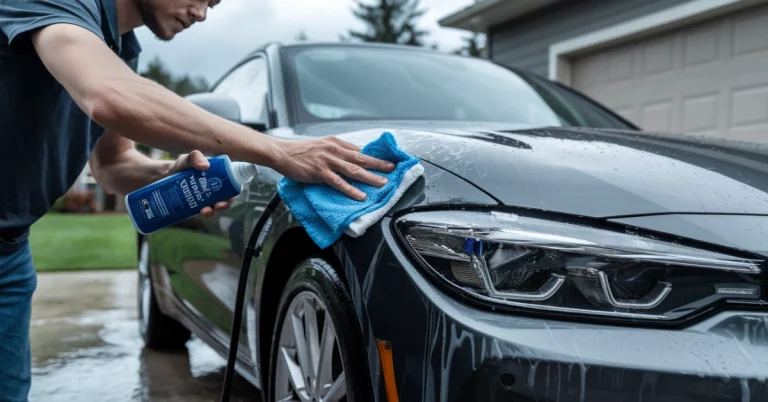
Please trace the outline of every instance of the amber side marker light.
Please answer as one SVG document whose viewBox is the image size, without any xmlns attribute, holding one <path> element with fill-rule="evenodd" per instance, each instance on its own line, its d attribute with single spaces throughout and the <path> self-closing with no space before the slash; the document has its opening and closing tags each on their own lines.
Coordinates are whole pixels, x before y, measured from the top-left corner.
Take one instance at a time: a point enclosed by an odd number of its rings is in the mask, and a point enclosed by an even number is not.
<svg viewBox="0 0 768 402">
<path fill-rule="evenodd" d="M 388 402 L 399 402 L 399 399 L 396 386 L 394 368 L 392 354 L 392 344 L 388 341 L 377 341 L 378 350 L 379 352 L 383 375 L 384 379 Z"/>
</svg>

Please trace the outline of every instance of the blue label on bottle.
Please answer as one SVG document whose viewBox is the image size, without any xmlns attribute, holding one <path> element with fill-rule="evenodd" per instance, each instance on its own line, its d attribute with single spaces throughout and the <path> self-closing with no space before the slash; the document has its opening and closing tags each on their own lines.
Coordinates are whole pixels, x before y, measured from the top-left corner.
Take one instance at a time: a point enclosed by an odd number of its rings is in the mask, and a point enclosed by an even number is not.
<svg viewBox="0 0 768 402">
<path fill-rule="evenodd" d="M 202 171 L 192 168 L 175 174 L 133 192 L 126 197 L 127 207 L 137 229 L 142 233 L 147 234 L 197 215 L 205 206 L 212 206 L 218 202 L 228 200 L 238 195 L 241 189 L 232 178 L 231 163 L 228 157 L 224 156 L 209 158 L 210 165 L 209 169 Z"/>
</svg>

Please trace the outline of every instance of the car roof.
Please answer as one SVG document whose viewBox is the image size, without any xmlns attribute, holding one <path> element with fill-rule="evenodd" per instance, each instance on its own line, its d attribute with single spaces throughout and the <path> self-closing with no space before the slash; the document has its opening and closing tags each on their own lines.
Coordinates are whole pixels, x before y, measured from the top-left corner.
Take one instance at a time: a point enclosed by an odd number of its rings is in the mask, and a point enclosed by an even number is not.
<svg viewBox="0 0 768 402">
<path fill-rule="evenodd" d="M 273 41 L 264 44 L 251 52 L 248 56 L 252 56 L 257 53 L 262 52 L 269 47 L 273 46 L 277 48 L 300 48 L 323 47 L 349 47 L 382 49 L 401 50 L 406 50 L 418 52 L 446 55 L 451 55 L 459 57 L 467 57 L 433 49 L 428 47 L 407 45 L 387 43 L 369 42 L 345 42 L 339 41 L 335 42 L 327 41 L 302 41 L 282 43 L 284 42 Z"/>
</svg>

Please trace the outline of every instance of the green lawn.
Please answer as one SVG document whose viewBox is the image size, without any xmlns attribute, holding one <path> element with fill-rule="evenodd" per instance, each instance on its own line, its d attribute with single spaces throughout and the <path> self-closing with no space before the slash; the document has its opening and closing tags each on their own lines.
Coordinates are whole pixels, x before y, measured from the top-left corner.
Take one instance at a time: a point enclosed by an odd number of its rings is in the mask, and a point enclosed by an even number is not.
<svg viewBox="0 0 768 402">
<path fill-rule="evenodd" d="M 37 272 L 50 271 L 86 269 L 114 269 L 133 268 L 137 265 L 136 249 L 137 234 L 128 215 L 49 214 L 35 224 L 31 229 L 30 240 L 34 264 Z"/>
</svg>

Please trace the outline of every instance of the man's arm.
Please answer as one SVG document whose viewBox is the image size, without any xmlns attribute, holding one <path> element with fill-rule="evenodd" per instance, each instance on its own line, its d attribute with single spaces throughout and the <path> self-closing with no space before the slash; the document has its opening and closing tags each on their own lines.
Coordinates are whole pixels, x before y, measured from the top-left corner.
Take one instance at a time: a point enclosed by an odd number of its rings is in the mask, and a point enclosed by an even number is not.
<svg viewBox="0 0 768 402">
<path fill-rule="evenodd" d="M 123 196 L 135 190 L 169 175 L 191 167 L 204 170 L 211 165 L 201 152 L 195 151 L 181 156 L 175 161 L 154 160 L 146 156 L 135 149 L 133 141 L 127 139 L 112 132 L 106 132 L 99 140 L 89 160 L 91 171 L 97 181 L 109 192 Z M 230 206 L 229 201 L 223 201 L 215 204 L 213 208 L 205 206 L 200 212 L 204 216 L 210 216 L 215 211 L 226 209 Z"/>
<path fill-rule="evenodd" d="M 288 141 L 275 139 L 207 112 L 163 87 L 136 74 L 95 35 L 86 29 L 71 24 L 55 24 L 35 31 L 31 38 L 36 51 L 49 71 L 65 88 L 81 109 L 100 125 L 131 140 L 157 148 L 177 152 L 196 150 L 212 155 L 227 154 L 234 159 L 271 167 L 287 177 L 304 182 L 324 182 L 359 200 L 366 196 L 340 177 L 338 173 L 380 187 L 386 180 L 366 170 L 391 171 L 395 165 L 360 154 L 356 146 L 331 137 L 302 141 Z"/>
<path fill-rule="evenodd" d="M 168 175 L 174 162 L 168 161 L 154 160 L 144 155 L 134 148 L 134 142 L 112 132 L 108 131 L 98 141 L 89 160 L 92 173 L 97 181 L 106 191 L 123 196 L 133 191 Z"/>
</svg>

